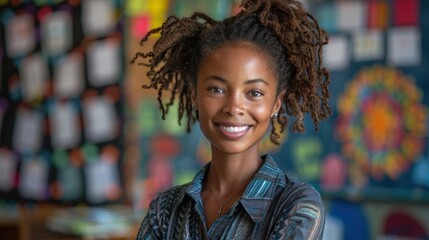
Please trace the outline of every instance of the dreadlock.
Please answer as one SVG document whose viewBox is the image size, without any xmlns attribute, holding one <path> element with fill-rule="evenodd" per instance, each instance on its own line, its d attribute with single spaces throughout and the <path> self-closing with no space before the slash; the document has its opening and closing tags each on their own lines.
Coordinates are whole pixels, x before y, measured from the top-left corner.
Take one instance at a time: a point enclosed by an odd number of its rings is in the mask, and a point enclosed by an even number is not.
<svg viewBox="0 0 429 240">
<path fill-rule="evenodd" d="M 305 11 L 301 3 L 295 0 L 242 0 L 241 4 L 242 10 L 236 15 L 221 21 L 215 21 L 205 14 L 201 13 L 196 13 L 190 17 L 180 18 L 171 15 L 161 27 L 152 30 L 140 41 L 141 46 L 155 33 L 160 34 L 151 52 L 137 52 L 131 63 L 141 58 L 148 60 L 139 64 L 146 65 L 149 69 L 147 75 L 151 82 L 142 88 L 158 89 L 158 98 L 163 120 L 177 97 L 178 105 L 178 120 L 180 125 L 184 114 L 187 118 L 187 131 L 189 132 L 193 123 L 199 119 L 197 113 L 192 109 L 191 92 L 196 83 L 198 66 L 203 58 L 225 43 L 233 41 L 247 41 L 252 43 L 270 56 L 274 65 L 278 81 L 277 93 L 286 90 L 282 106 L 276 119 L 271 120 L 273 124 L 271 135 L 271 141 L 277 144 L 281 134 L 286 128 L 289 121 L 287 115 L 295 117 L 293 131 L 304 132 L 304 113 L 310 113 L 317 131 L 321 120 L 331 115 L 331 110 L 328 104 L 329 96 L 328 86 L 330 82 L 329 73 L 322 65 L 322 47 L 328 43 L 327 33 L 321 29 L 312 15 Z M 163 94 L 166 90 L 171 92 L 169 101 L 164 103 Z M 274 121 L 278 122 L 279 130 L 275 126 Z"/>
</svg>

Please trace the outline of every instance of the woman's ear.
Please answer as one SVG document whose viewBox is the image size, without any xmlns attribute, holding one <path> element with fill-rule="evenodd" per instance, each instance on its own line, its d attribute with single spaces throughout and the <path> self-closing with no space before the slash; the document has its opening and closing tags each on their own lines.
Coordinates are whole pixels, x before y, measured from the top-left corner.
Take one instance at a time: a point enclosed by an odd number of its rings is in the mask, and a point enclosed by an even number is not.
<svg viewBox="0 0 429 240">
<path fill-rule="evenodd" d="M 282 105 L 283 101 L 286 91 L 287 90 L 282 90 L 277 96 L 275 102 L 273 110 L 272 115 L 279 112 L 280 109 Z"/>
</svg>

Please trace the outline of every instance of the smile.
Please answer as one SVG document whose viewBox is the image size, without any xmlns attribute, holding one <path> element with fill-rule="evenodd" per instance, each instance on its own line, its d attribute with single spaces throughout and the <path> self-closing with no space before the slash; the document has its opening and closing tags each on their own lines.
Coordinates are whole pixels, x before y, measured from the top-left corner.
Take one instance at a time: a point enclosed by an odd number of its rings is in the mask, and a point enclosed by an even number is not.
<svg viewBox="0 0 429 240">
<path fill-rule="evenodd" d="M 227 138 L 235 140 L 240 138 L 244 136 L 248 131 L 251 127 L 251 125 L 233 125 L 235 126 L 227 125 L 220 125 L 220 124 L 216 126 L 218 126 L 221 133 Z"/>
<path fill-rule="evenodd" d="M 245 131 L 249 128 L 251 127 L 247 125 L 245 126 L 220 126 L 222 129 L 223 130 L 230 133 L 237 133 Z"/>
</svg>

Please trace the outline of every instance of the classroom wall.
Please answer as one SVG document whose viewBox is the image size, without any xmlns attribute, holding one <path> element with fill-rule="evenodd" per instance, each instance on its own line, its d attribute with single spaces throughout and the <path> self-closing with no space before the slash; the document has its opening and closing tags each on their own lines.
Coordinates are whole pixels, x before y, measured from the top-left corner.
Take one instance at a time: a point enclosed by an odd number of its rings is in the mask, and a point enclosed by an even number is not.
<svg viewBox="0 0 429 240">
<path fill-rule="evenodd" d="M 159 26 L 170 13 L 188 17 L 193 11 L 204 11 L 218 20 L 238 11 L 238 1 L 224 0 L 195 0 L 157 1 L 142 0 L 34 1 L 0 1 L 1 12 L 0 37 L 1 84 L 0 91 L 0 204 L 7 206 L 16 202 L 103 205 L 115 203 L 126 204 L 143 213 L 151 200 L 157 193 L 171 186 L 188 182 L 200 168 L 210 160 L 210 147 L 196 124 L 188 135 L 183 126 L 177 125 L 177 109 L 173 106 L 164 122 L 161 118 L 154 92 L 142 90 L 141 85 L 146 82 L 144 67 L 128 63 L 137 51 L 150 48 L 153 40 L 143 47 L 139 46 L 139 41 L 149 29 Z M 325 49 L 325 62 L 331 74 L 330 92 L 333 117 L 321 123 L 318 133 L 309 119 L 305 124 L 307 130 L 304 135 L 286 131 L 280 147 L 270 144 L 268 137 L 263 140 L 262 151 L 271 153 L 281 168 L 291 176 L 309 182 L 320 191 L 325 201 L 328 215 L 324 239 L 385 239 L 389 236 L 413 237 L 419 239 L 429 239 L 429 185 L 428 126 L 429 84 L 426 78 L 429 65 L 429 49 L 425 47 L 429 41 L 429 2 L 422 0 L 308 0 L 303 2 L 331 37 L 330 43 Z M 110 74 L 102 74 L 106 66 L 112 67 Z"/>
<path fill-rule="evenodd" d="M 424 47 L 428 41 L 429 17 L 424 11 L 429 7 L 427 1 L 403 1 L 399 0 L 383 1 L 302 1 L 331 37 L 330 43 L 325 49 L 325 63 L 331 74 L 331 105 L 334 116 L 321 123 L 319 131 L 315 131 L 310 119 L 305 123 L 306 134 L 296 134 L 288 130 L 282 139 L 283 144 L 280 148 L 270 144 L 268 138 L 263 140 L 262 152 L 271 152 L 277 162 L 289 175 L 311 183 L 321 192 L 326 204 L 328 215 L 325 239 L 385 239 L 389 237 L 427 239 L 429 235 L 429 220 L 428 137 L 428 95 L 429 87 L 426 77 L 429 64 L 429 51 Z M 130 113 L 136 121 L 131 128 L 134 144 L 130 152 L 139 171 L 134 170 L 141 180 L 137 182 L 136 207 L 145 209 L 156 193 L 170 186 L 190 181 L 197 170 L 210 160 L 210 148 L 196 124 L 189 135 L 184 133 L 184 128 L 177 126 L 174 109 L 165 121 L 156 121 L 160 116 L 157 103 L 151 96 L 141 95 L 136 86 L 146 81 L 139 72 L 138 76 L 128 75 L 133 95 Z M 130 34 L 138 37 L 138 29 L 144 29 L 141 19 L 150 19 L 151 15 L 143 10 L 141 15 L 132 15 L 129 19 Z M 186 16 L 193 12 L 190 7 L 183 7 L 187 1 L 177 1 L 169 7 L 170 13 Z M 238 10 L 233 1 L 229 11 L 217 11 L 215 7 L 205 8 L 203 2 L 195 8 L 208 11 L 215 18 Z M 138 46 L 131 37 L 129 55 L 134 54 Z M 138 72 L 137 67 L 130 66 L 131 71 Z M 219 5 L 225 6 L 225 1 L 219 1 Z"/>
</svg>

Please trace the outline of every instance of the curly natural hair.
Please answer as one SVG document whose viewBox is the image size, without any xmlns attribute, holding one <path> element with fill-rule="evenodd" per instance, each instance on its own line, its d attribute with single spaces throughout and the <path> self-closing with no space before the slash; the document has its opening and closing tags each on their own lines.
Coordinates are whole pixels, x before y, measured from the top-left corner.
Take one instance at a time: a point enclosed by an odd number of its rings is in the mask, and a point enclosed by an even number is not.
<svg viewBox="0 0 429 240">
<path fill-rule="evenodd" d="M 325 31 L 320 28 L 314 17 L 305 10 L 300 2 L 293 0 L 242 0 L 241 5 L 242 10 L 236 15 L 221 21 L 216 21 L 205 14 L 196 12 L 190 17 L 179 18 L 171 15 L 160 27 L 152 30 L 141 40 L 140 45 L 144 45 L 152 34 L 160 33 L 160 37 L 156 41 L 152 51 L 146 52 L 137 52 L 131 62 L 135 63 L 139 59 L 147 59 L 139 64 L 149 66 L 147 76 L 152 82 L 148 85 L 143 85 L 144 88 L 158 89 L 158 99 L 164 120 L 169 108 L 177 98 L 179 103 L 178 119 L 179 125 L 185 113 L 187 117 L 187 131 L 189 132 L 193 123 L 198 120 L 198 113 L 192 110 L 191 93 L 196 84 L 198 67 L 202 59 L 226 42 L 237 41 L 245 41 L 251 43 L 271 56 L 276 72 L 278 80 L 277 94 L 285 90 L 282 106 L 277 117 L 272 120 L 271 141 L 277 144 L 281 133 L 285 130 L 289 121 L 287 115 L 295 117 L 293 130 L 304 133 L 304 113 L 310 113 L 317 132 L 320 120 L 331 116 L 331 110 L 328 104 L 329 96 L 328 86 L 330 82 L 329 73 L 323 66 L 322 60 L 322 47 L 328 43 L 328 37 Z M 170 100 L 164 104 L 163 94 L 166 90 L 171 92 Z M 274 123 L 276 119 L 280 129 L 276 129 Z"/>
</svg>

